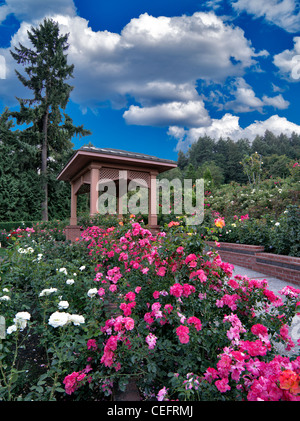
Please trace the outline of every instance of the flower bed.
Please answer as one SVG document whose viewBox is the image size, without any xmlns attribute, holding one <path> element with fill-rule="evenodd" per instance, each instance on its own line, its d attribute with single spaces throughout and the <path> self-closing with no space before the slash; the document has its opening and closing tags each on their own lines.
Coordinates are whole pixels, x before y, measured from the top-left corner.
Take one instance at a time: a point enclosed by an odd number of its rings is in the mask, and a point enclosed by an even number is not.
<svg viewBox="0 0 300 421">
<path fill-rule="evenodd" d="M 283 289 L 277 297 L 269 288 L 266 281 L 253 280 L 240 276 L 232 276 L 232 265 L 221 260 L 219 253 L 208 248 L 200 237 L 177 222 L 155 236 L 141 224 L 131 221 L 131 223 L 108 228 L 90 227 L 83 232 L 80 240 L 71 244 L 54 245 L 49 238 L 41 240 L 33 232 L 17 239 L 1 267 L 1 313 L 5 315 L 8 329 L 1 366 L 1 399 L 38 400 L 101 400 L 120 390 L 125 390 L 130 379 L 134 378 L 143 400 L 278 400 L 299 400 L 300 359 L 297 344 L 293 344 L 288 327 L 299 310 L 300 290 L 291 286 Z M 17 343 L 36 334 L 46 355 L 44 365 L 35 376 L 31 366 L 25 377 L 22 367 L 16 367 Z M 284 344 L 287 355 L 278 355 L 278 346 Z M 22 374 L 11 376 L 11 369 Z M 29 313 L 23 319 L 21 312 Z"/>
</svg>

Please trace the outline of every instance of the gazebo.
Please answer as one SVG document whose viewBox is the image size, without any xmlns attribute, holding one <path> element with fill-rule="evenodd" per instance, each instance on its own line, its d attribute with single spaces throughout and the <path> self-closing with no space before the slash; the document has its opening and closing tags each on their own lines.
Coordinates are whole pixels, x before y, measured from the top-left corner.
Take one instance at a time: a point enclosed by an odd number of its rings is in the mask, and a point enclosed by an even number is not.
<svg viewBox="0 0 300 421">
<path fill-rule="evenodd" d="M 148 189 L 148 228 L 153 232 L 158 231 L 157 218 L 156 178 L 158 174 L 178 166 L 175 161 L 163 159 L 154 156 L 115 149 L 107 148 L 99 148 L 92 146 L 84 146 L 77 150 L 58 176 L 57 180 L 70 182 L 71 186 L 71 211 L 70 224 L 66 229 L 66 234 L 67 240 L 74 241 L 80 234 L 80 228 L 77 224 L 77 197 L 79 194 L 88 193 L 90 200 L 90 207 L 89 212 L 91 216 L 97 214 L 100 186 L 109 180 L 116 185 L 116 212 L 121 219 L 124 211 L 122 204 L 124 192 L 121 187 L 132 181 L 141 186 Z"/>
</svg>

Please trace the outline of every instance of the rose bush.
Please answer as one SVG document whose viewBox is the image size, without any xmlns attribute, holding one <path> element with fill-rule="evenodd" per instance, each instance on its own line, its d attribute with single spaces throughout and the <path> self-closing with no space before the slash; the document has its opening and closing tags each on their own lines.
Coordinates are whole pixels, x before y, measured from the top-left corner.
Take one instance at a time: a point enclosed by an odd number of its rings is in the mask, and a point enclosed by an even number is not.
<svg viewBox="0 0 300 421">
<path fill-rule="evenodd" d="M 277 296 L 269 289 L 266 281 L 253 280 L 239 276 L 232 277 L 232 265 L 222 262 L 217 252 L 206 249 L 204 244 L 194 232 L 189 232 L 179 224 L 170 223 L 169 228 L 155 237 L 141 225 L 133 222 L 130 227 L 102 229 L 98 227 L 91 227 L 82 233 L 82 239 L 86 244 L 95 265 L 95 282 L 99 284 L 100 300 L 103 296 L 116 305 L 113 315 L 104 321 L 99 334 L 92 338 L 98 346 L 91 359 L 90 384 L 100 376 L 110 378 L 116 387 L 123 389 L 130 376 L 134 377 L 146 400 L 154 395 L 160 398 L 195 398 L 194 394 L 187 387 L 186 379 L 187 373 L 197 373 L 197 398 L 202 399 L 253 399 L 250 390 L 260 378 L 259 371 L 248 374 L 246 368 L 252 367 L 253 358 L 263 374 L 265 365 L 272 367 L 272 361 L 278 359 L 276 344 L 285 343 L 287 351 L 294 347 L 286 328 L 297 311 L 300 291 L 291 287 Z M 296 356 L 294 360 L 285 359 L 280 367 L 292 369 L 299 384 L 300 358 Z M 299 399 L 299 393 L 284 392 L 268 396 L 271 399 Z M 228 356 L 227 371 L 217 370 Z M 279 381 L 278 366 L 271 377 L 275 383 Z M 215 370 L 213 385 L 209 376 L 210 370 Z M 257 399 L 267 398 L 257 392 Z M 293 390 L 298 391 L 296 385 Z"/>
<path fill-rule="evenodd" d="M 233 266 L 222 261 L 217 251 L 208 248 L 198 233 L 185 227 L 180 218 L 172 222 L 155 236 L 144 226 L 131 218 L 130 222 L 104 228 L 93 226 L 83 231 L 81 239 L 74 244 L 54 243 L 47 236 L 39 237 L 33 233 L 17 238 L 1 267 L 1 284 L 3 295 L 12 299 L 0 300 L 1 312 L 11 326 L 18 312 L 28 312 L 31 317 L 26 319 L 26 328 L 8 334 L 2 345 L 5 349 L 0 365 L 2 377 L 0 395 L 3 400 L 16 398 L 26 400 L 71 399 L 75 400 L 104 399 L 119 389 L 123 391 L 132 377 L 138 386 L 143 399 L 232 400 L 299 400 L 300 359 L 291 340 L 288 327 L 299 310 L 300 290 L 290 287 L 282 290 L 278 296 L 273 293 L 265 280 L 253 280 L 246 277 L 232 275 Z M 42 372 L 34 373 L 31 366 L 25 376 L 15 357 L 20 339 L 26 344 L 29 335 L 37 335 L 39 345 L 45 349 L 46 360 Z M 228 225 L 225 220 L 214 222 L 213 234 L 220 232 Z M 277 347 L 285 344 L 287 355 L 279 355 Z"/>
</svg>

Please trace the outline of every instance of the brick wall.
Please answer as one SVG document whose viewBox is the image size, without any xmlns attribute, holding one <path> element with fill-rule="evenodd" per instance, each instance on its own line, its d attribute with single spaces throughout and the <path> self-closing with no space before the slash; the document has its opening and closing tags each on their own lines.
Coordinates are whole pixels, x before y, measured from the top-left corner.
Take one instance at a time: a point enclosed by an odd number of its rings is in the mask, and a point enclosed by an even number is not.
<svg viewBox="0 0 300 421">
<path fill-rule="evenodd" d="M 230 263 L 257 271 L 262 273 L 300 286 L 300 258 L 296 257 L 272 254 L 264 252 L 264 246 L 256 246 L 231 243 L 219 243 L 221 247 L 215 247 L 215 242 L 206 242 L 211 246 L 217 249 L 223 261 L 226 261 Z"/>
<path fill-rule="evenodd" d="M 74 225 L 70 225 L 65 227 L 66 240 L 68 241 L 75 242 L 77 238 L 80 238 L 81 236 L 81 231 L 80 226 Z"/>
</svg>

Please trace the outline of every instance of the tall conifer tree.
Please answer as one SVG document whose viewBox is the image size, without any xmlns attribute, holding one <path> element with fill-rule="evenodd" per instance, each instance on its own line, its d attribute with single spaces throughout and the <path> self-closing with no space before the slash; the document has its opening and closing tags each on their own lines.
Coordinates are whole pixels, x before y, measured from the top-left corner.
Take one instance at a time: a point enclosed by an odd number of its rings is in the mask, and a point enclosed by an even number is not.
<svg viewBox="0 0 300 421">
<path fill-rule="evenodd" d="M 37 28 L 32 27 L 27 33 L 33 48 L 28 48 L 21 44 L 11 53 L 16 62 L 24 66 L 26 75 L 22 74 L 16 70 L 17 75 L 22 84 L 32 92 L 33 97 L 29 99 L 18 99 L 20 106 L 20 111 L 10 113 L 15 118 L 18 124 L 27 124 L 26 133 L 26 141 L 41 148 L 41 173 L 43 196 L 42 205 L 42 219 L 48 221 L 48 163 L 49 153 L 54 158 L 62 155 L 63 151 L 72 148 L 71 138 L 75 135 L 84 136 L 91 133 L 81 126 L 75 127 L 71 119 L 64 111 L 68 103 L 70 94 L 74 88 L 66 82 L 73 77 L 74 66 L 67 63 L 68 35 L 61 35 L 57 23 L 50 19 L 45 19 Z"/>
</svg>

